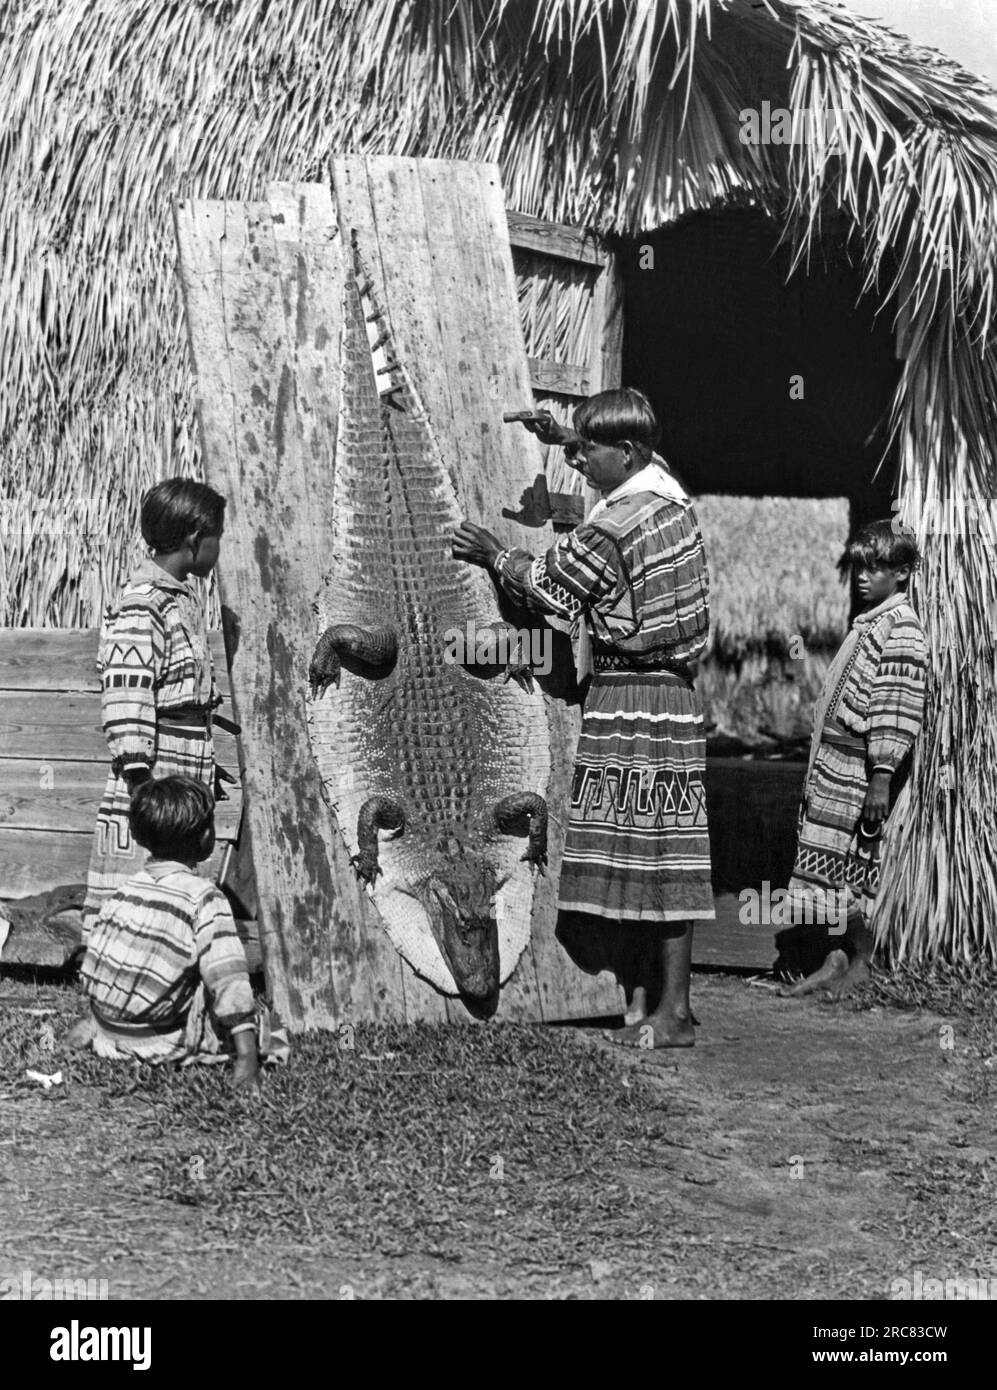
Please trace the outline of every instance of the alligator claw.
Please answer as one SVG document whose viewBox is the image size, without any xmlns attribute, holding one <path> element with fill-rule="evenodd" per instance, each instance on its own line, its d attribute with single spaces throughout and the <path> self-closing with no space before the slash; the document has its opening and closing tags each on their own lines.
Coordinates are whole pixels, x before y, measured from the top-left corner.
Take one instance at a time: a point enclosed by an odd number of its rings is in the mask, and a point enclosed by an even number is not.
<svg viewBox="0 0 997 1390">
<path fill-rule="evenodd" d="M 528 663 L 516 663 L 508 665 L 503 676 L 504 683 L 508 683 L 510 679 L 515 680 L 526 693 L 532 694 L 535 689 L 532 668 Z"/>
<path fill-rule="evenodd" d="M 521 826 L 524 818 L 529 817 L 528 846 L 520 861 L 536 867 L 543 875 L 547 859 L 547 839 L 548 813 L 545 799 L 537 793 L 522 792 L 505 797 L 495 805 L 493 812 L 494 823 L 499 831 L 504 834 L 521 833 Z"/>
<path fill-rule="evenodd" d="M 374 796 L 367 799 L 360 808 L 357 821 L 358 853 L 350 859 L 358 877 L 365 886 L 374 885 L 378 874 L 383 872 L 379 864 L 379 851 L 378 830 L 395 831 L 394 839 L 404 833 L 406 821 L 405 812 L 398 802 L 387 796 Z"/>
<path fill-rule="evenodd" d="M 466 665 L 503 667 L 503 683 L 513 680 L 527 693 L 533 694 L 534 688 L 534 678 L 527 645 L 524 641 L 524 635 L 504 620 L 500 619 L 478 628 L 474 649 L 467 654 Z M 502 660 L 503 651 L 508 651 L 508 660 Z M 482 646 L 482 634 L 490 634 Z"/>
<path fill-rule="evenodd" d="M 309 666 L 309 683 L 313 700 L 321 697 L 331 684 L 339 687 L 341 671 L 340 655 L 345 655 L 372 667 L 388 666 L 397 659 L 398 643 L 394 630 L 389 627 L 363 627 L 351 624 L 336 624 L 328 628 L 319 640 Z"/>
</svg>

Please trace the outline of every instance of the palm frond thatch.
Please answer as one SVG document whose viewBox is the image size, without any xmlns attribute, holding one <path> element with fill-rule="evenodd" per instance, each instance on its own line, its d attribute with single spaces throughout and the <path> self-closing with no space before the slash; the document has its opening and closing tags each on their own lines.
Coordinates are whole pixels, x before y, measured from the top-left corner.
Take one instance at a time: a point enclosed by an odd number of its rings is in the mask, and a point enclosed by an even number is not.
<svg viewBox="0 0 997 1390">
<path fill-rule="evenodd" d="M 849 591 L 837 568 L 849 531 L 848 498 L 743 497 L 701 494 L 694 503 L 707 552 L 711 582 L 711 626 L 710 653 L 723 663 L 736 664 L 751 656 L 768 655 L 802 660 L 804 652 L 836 650 L 849 629 Z"/>
<path fill-rule="evenodd" d="M 997 118 L 992 90 L 945 59 L 819 0 L 364 0 L 306 0 L 280 5 L 254 0 L 164 6 L 156 0 L 30 0 L 0 5 L 0 84 L 6 119 L 0 141 L 0 498 L 6 523 L 0 581 L 0 622 L 89 625 L 127 560 L 141 493 L 158 475 L 199 469 L 170 218 L 173 197 L 261 198 L 270 180 L 322 179 L 334 150 L 498 160 L 510 205 L 519 211 L 632 235 L 703 208 L 749 200 L 779 215 L 802 264 L 819 237 L 825 212 L 845 213 L 871 289 L 900 328 L 906 360 L 892 415 L 900 462 L 897 493 L 927 555 L 915 592 L 931 636 L 935 671 L 926 728 L 914 767 L 912 809 L 894 848 L 879 913 L 879 934 L 896 957 L 997 958 L 997 878 L 993 820 L 997 742 L 994 623 L 997 584 L 990 513 L 972 530 L 954 519 L 965 501 L 993 497 L 997 456 L 994 290 L 997 271 Z M 836 112 L 837 153 L 819 139 L 785 148 L 741 144 L 738 112 L 768 102 Z M 79 495 L 101 519 L 94 536 L 40 524 L 41 500 Z"/>
</svg>

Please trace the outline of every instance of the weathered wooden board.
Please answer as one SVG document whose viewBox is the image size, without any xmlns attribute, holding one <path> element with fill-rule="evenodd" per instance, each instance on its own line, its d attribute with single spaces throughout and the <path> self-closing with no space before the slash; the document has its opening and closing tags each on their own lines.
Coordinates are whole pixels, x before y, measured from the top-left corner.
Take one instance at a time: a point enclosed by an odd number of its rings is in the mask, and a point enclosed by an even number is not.
<svg viewBox="0 0 997 1390">
<path fill-rule="evenodd" d="M 198 409 L 206 476 L 227 497 L 226 540 L 218 574 L 225 619 L 234 703 L 245 752 L 246 817 L 256 879 L 261 941 L 274 1000 L 290 1028 L 332 1027 L 352 1019 L 404 1017 L 400 961 L 382 933 L 373 927 L 312 756 L 304 708 L 307 666 L 315 642 L 312 603 L 324 572 L 323 554 L 331 538 L 331 484 L 338 411 L 342 254 L 328 190 L 318 184 L 274 189 L 272 203 L 181 202 L 174 209 L 189 340 L 198 386 Z"/>
<path fill-rule="evenodd" d="M 0 632 L 0 896 L 15 898 L 47 891 L 58 886 L 85 881 L 95 820 L 107 776 L 108 750 L 101 726 L 100 692 L 95 663 L 98 640 L 97 630 L 10 629 Z M 238 781 L 216 808 L 218 847 L 202 871 L 216 878 L 227 847 L 238 838 L 243 794 Z M 219 763 L 239 779 L 241 757 L 234 735 L 215 729 L 215 750 Z M 228 679 L 220 633 L 210 635 L 219 689 L 227 694 Z"/>
<path fill-rule="evenodd" d="M 603 241 L 595 234 L 586 232 L 568 224 L 556 223 L 524 214 L 508 211 L 507 218 L 509 241 L 513 246 L 555 257 L 600 267 L 606 263 L 609 254 Z"/>
<path fill-rule="evenodd" d="M 338 158 L 333 161 L 334 194 L 343 237 L 356 230 L 365 258 L 378 260 L 374 272 L 388 313 L 399 360 L 404 361 L 446 451 L 457 491 L 471 520 L 493 529 L 506 543 L 539 552 L 555 538 L 549 524 L 531 528 L 518 516 L 520 498 L 543 470 L 539 444 L 523 431 L 502 424 L 503 411 L 531 398 L 530 378 L 518 312 L 514 273 L 499 173 L 493 165 L 387 158 Z M 552 824 L 550 873 L 535 897 L 532 944 L 502 995 L 499 1019 L 551 1019 L 619 1012 L 621 994 L 608 976 L 586 977 L 575 967 L 554 938 L 556 884 L 562 844 L 559 828 Z M 553 780 L 546 793 L 555 816 L 566 801 L 578 724 L 577 711 L 551 699 L 547 701 Z M 406 977 L 406 1004 L 425 988 Z M 451 1016 L 467 1017 L 460 1004 L 449 1007 Z"/>
<path fill-rule="evenodd" d="M 86 834 L 47 830 L 33 831 L 0 827 L 0 898 L 16 898 L 46 891 L 52 887 L 86 882 L 93 832 Z"/>
<path fill-rule="evenodd" d="M 69 833 L 92 833 L 98 807 L 107 777 L 107 762 L 66 760 L 46 761 L 28 758 L 0 758 L 0 827 L 16 827 L 22 830 L 59 830 Z M 225 841 L 237 837 L 242 807 L 242 795 L 240 786 L 226 787 L 227 798 L 216 803 L 215 822 L 217 836 Z"/>
<path fill-rule="evenodd" d="M 96 628 L 70 629 L 0 628 L 0 689 L 15 691 L 99 692 L 100 688 L 96 667 L 99 633 Z M 208 639 L 214 663 L 217 688 L 228 700 L 229 682 L 222 632 L 209 632 Z M 220 713 L 227 712 L 224 704 Z"/>
<path fill-rule="evenodd" d="M 108 750 L 102 727 L 99 695 L 94 692 L 14 691 L 0 689 L 0 758 L 19 757 L 50 763 L 62 760 L 99 762 L 106 768 L 108 764 Z M 214 742 L 217 761 L 237 775 L 239 767 L 236 738 L 222 729 L 214 729 Z"/>
</svg>

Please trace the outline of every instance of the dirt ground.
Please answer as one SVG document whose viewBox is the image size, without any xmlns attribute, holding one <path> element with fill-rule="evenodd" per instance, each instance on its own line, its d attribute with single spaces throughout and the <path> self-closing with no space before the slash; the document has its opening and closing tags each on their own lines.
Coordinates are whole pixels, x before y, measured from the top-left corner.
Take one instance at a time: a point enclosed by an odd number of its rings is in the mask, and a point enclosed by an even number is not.
<svg viewBox="0 0 997 1390">
<path fill-rule="evenodd" d="M 468 1233 L 461 1257 L 345 1255 L 236 1231 L 230 1237 L 207 1225 L 199 1207 L 143 1194 L 154 1186 L 142 1133 L 150 1101 L 73 1081 L 45 1092 L 21 1076 L 0 1073 L 0 1273 L 107 1278 L 110 1298 L 422 1298 L 725 1299 L 889 1298 L 896 1277 L 997 1277 L 997 1170 L 991 1066 L 966 1023 L 925 1012 L 780 999 L 766 985 L 716 973 L 694 979 L 694 1005 L 700 1024 L 696 1049 L 681 1053 L 623 1053 L 589 1029 L 546 1030 L 570 1077 L 580 1055 L 595 1051 L 623 1090 L 636 1086 L 654 1136 L 623 1145 L 592 1191 L 593 1211 L 608 1191 L 622 1215 L 570 1262 L 511 1259 L 496 1234 L 502 1223 L 526 1219 L 511 1201 Z M 0 985 L 0 1008 L 63 1030 L 78 1001 L 67 988 L 7 984 Z M 574 1216 L 582 1233 L 593 1212 L 578 1209 Z"/>
</svg>

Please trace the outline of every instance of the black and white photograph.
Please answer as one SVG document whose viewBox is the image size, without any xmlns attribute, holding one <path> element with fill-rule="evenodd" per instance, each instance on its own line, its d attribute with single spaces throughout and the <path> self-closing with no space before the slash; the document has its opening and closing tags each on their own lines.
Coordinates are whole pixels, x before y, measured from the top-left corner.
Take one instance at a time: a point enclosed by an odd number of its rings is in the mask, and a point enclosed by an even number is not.
<svg viewBox="0 0 997 1390">
<path fill-rule="evenodd" d="M 670 1302 L 713 1364 L 802 1372 L 823 1362 L 970 1367 L 997 1273 L 997 0 L 0 0 L 0 1327 L 45 1375 L 182 1374 L 204 1372 L 280 1373 L 320 1335 L 363 1351 L 365 1331 L 342 1306 L 298 1334 L 294 1304 L 382 1302 Z"/>
</svg>

